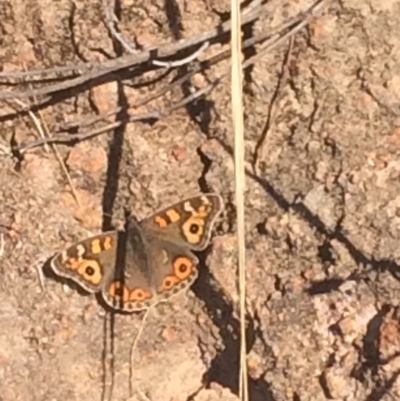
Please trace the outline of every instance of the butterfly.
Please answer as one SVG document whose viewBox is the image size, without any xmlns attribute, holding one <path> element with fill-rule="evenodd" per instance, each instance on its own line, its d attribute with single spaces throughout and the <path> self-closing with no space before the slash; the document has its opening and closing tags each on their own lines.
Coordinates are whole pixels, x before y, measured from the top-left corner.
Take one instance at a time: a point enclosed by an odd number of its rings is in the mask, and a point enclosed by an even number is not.
<svg viewBox="0 0 400 401">
<path fill-rule="evenodd" d="M 50 266 L 57 275 L 74 281 L 85 290 L 92 293 L 100 292 L 107 305 L 118 311 L 133 312 L 147 309 L 153 305 L 167 299 L 181 291 L 185 290 L 194 282 L 198 275 L 198 259 L 190 250 L 201 251 L 208 245 L 213 225 L 223 208 L 222 198 L 216 194 L 205 194 L 184 200 L 168 207 L 139 222 L 133 217 L 128 217 L 125 230 L 116 230 L 102 233 L 76 243 L 64 251 L 56 254 L 50 261 Z"/>
</svg>

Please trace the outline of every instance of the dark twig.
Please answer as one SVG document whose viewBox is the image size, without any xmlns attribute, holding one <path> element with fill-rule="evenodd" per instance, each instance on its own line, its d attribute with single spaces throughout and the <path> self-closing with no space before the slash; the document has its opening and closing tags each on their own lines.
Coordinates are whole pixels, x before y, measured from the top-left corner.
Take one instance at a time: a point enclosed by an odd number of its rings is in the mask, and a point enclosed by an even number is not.
<svg viewBox="0 0 400 401">
<path fill-rule="evenodd" d="M 107 0 L 102 0 L 102 4 L 105 17 L 105 23 L 110 33 L 116 41 L 117 40 L 126 51 L 131 54 L 138 54 L 138 50 L 136 48 L 135 44 L 127 39 L 117 30 L 116 25 L 116 21 L 117 19 L 112 8 Z"/>
<path fill-rule="evenodd" d="M 158 60 L 171 57 L 178 57 L 181 52 L 203 44 L 205 42 L 209 41 L 210 43 L 220 36 L 229 32 L 232 24 L 228 21 L 218 27 L 191 38 L 160 46 L 159 48 L 147 49 L 137 54 L 132 54 L 104 62 L 99 68 L 94 69 L 83 75 L 57 84 L 41 88 L 19 92 L 15 91 L 11 92 L 5 91 L 0 92 L 0 100 L 5 99 L 20 98 L 51 95 L 53 93 L 70 89 L 76 86 L 83 85 L 89 82 L 124 69 L 129 69 L 156 59 Z M 261 18 L 267 13 L 268 9 L 265 5 L 251 10 L 245 14 L 242 20 L 243 25 Z"/>
<path fill-rule="evenodd" d="M 254 173 L 259 175 L 258 167 L 259 161 L 264 159 L 266 152 L 266 141 L 267 136 L 274 124 L 277 113 L 277 108 L 278 104 L 282 97 L 282 89 L 286 84 L 288 79 L 289 73 L 289 66 L 293 45 L 293 35 L 290 39 L 288 47 L 283 63 L 278 81 L 277 87 L 271 101 L 271 105 L 270 105 L 266 123 L 262 133 L 255 147 L 253 163 L 252 164 Z"/>
<path fill-rule="evenodd" d="M 280 37 L 275 36 L 265 45 L 259 50 L 259 53 L 246 60 L 242 65 L 243 69 L 252 65 L 267 52 L 281 44 L 296 33 L 307 24 L 312 17 L 326 4 L 332 0 L 321 0 L 313 8 L 302 14 L 303 20 L 296 19 L 297 24 L 292 27 Z M 38 140 L 19 145 L 16 150 L 22 152 L 35 147 L 43 145 L 45 143 L 73 143 L 87 139 L 107 132 L 117 128 L 122 124 L 126 124 L 127 121 L 117 121 L 113 123 L 97 129 L 85 133 L 67 134 L 58 134 L 46 140 Z M 228 73 L 225 73 L 213 80 L 210 84 L 178 102 L 163 111 L 154 111 L 142 114 L 133 114 L 128 117 L 128 122 L 155 120 L 170 113 L 175 110 L 210 92 L 218 84 L 227 77 Z M 172 88 L 179 80 L 158 92 L 158 95 L 161 95 Z M 141 101 L 136 104 L 130 106 L 130 108 L 137 107 L 143 105 L 144 101 Z M 154 99 L 154 95 L 145 99 L 146 103 Z M 212 66 L 214 60 L 212 59 L 202 63 L 207 63 Z M 220 60 L 224 55 L 220 54 L 214 57 Z M 183 78 L 187 79 L 195 72 L 191 72 Z M 107 116 L 116 111 L 107 113 Z M 104 115 L 100 118 L 105 119 Z"/>
<path fill-rule="evenodd" d="M 230 57 L 230 50 L 226 50 L 221 52 L 207 60 L 205 60 L 191 68 L 191 70 L 183 76 L 144 98 L 137 101 L 137 102 L 130 104 L 130 108 L 137 108 L 143 106 L 180 86 L 187 81 L 194 75 L 201 71 L 205 71 L 220 62 Z M 282 33 L 287 31 L 288 34 L 291 34 L 291 29 L 303 19 L 304 15 L 303 15 L 293 17 L 288 21 L 266 32 L 262 33 L 243 42 L 243 49 L 265 41 L 265 46 L 261 49 L 260 54 L 264 55 L 266 51 L 272 49 L 281 42 L 276 43 Z M 75 129 L 87 127 L 98 122 L 103 121 L 116 114 L 121 110 L 117 108 L 104 114 L 90 118 L 80 122 L 71 124 L 64 129 Z M 253 63 L 252 59 L 249 59 L 250 63 L 248 65 L 244 64 L 244 68 Z M 282 39 L 286 40 L 286 36 Z"/>
</svg>

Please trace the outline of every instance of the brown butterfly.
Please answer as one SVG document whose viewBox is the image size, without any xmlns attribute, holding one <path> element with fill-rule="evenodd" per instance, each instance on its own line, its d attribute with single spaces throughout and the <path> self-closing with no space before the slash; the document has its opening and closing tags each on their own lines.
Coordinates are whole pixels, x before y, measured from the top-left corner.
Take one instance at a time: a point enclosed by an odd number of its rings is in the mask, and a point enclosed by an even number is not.
<svg viewBox="0 0 400 401">
<path fill-rule="evenodd" d="M 56 274 L 73 280 L 90 293 L 100 292 L 109 306 L 117 310 L 131 312 L 143 310 L 188 288 L 194 281 L 198 274 L 197 267 L 198 259 L 190 250 L 203 250 L 209 241 L 214 221 L 223 209 L 222 198 L 216 194 L 205 194 L 179 202 L 138 223 L 134 218 L 128 218 L 126 230 L 105 232 L 77 243 L 52 258 L 50 264 Z"/>
</svg>

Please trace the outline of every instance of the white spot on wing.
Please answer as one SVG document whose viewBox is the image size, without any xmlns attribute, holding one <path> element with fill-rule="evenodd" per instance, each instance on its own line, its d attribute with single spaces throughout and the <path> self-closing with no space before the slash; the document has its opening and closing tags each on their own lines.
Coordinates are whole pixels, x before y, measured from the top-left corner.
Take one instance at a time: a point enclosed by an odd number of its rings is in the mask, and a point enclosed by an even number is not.
<svg viewBox="0 0 400 401">
<path fill-rule="evenodd" d="M 188 201 L 184 203 L 183 207 L 186 212 L 194 212 L 194 209 L 189 201 Z"/>
<path fill-rule="evenodd" d="M 77 245 L 76 249 L 77 253 L 78 259 L 82 258 L 83 254 L 84 256 L 85 251 L 85 247 L 82 245 Z"/>
<path fill-rule="evenodd" d="M 168 264 L 169 262 L 168 254 L 163 248 L 162 252 L 163 260 L 162 259 L 163 264 Z"/>
<path fill-rule="evenodd" d="M 207 198 L 209 197 L 203 196 L 202 195 L 201 199 L 203 203 L 204 204 L 209 205 L 210 203 L 209 199 Z"/>
</svg>

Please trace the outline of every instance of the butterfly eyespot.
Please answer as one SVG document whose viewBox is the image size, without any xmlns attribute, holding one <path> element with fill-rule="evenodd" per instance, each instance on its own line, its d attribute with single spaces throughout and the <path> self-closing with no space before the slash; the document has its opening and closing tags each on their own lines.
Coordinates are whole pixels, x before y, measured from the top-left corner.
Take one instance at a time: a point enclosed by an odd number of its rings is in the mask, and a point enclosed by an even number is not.
<svg viewBox="0 0 400 401">
<path fill-rule="evenodd" d="M 197 244 L 201 242 L 203 236 L 205 221 L 203 218 L 199 217 L 191 217 L 183 224 L 182 229 L 184 235 L 189 243 L 193 244 Z"/>
<path fill-rule="evenodd" d="M 193 234 L 197 234 L 199 232 L 200 228 L 198 224 L 194 223 L 190 225 L 189 231 Z"/>
<path fill-rule="evenodd" d="M 94 285 L 98 285 L 101 281 L 103 276 L 102 275 L 102 270 L 100 265 L 94 260 L 89 260 L 85 261 L 82 261 L 79 266 L 78 271 L 78 272 L 85 280 Z"/>
<path fill-rule="evenodd" d="M 85 269 L 85 271 L 86 275 L 91 276 L 93 276 L 94 275 L 96 271 L 94 267 L 90 266 L 87 266 Z"/>
<path fill-rule="evenodd" d="M 176 285 L 179 281 L 179 278 L 171 275 L 164 278 L 162 285 L 161 285 L 159 290 L 162 292 L 170 289 Z"/>
<path fill-rule="evenodd" d="M 172 287 L 173 285 L 173 281 L 169 279 L 165 279 L 164 282 L 164 288 L 168 289 Z"/>
<path fill-rule="evenodd" d="M 182 280 L 186 278 L 191 274 L 193 266 L 193 264 L 192 260 L 186 257 L 180 257 L 176 258 L 173 264 L 174 270 L 174 272 L 176 276 L 179 280 Z"/>
<path fill-rule="evenodd" d="M 188 267 L 186 264 L 180 264 L 178 268 L 180 273 L 185 273 L 187 271 Z"/>
<path fill-rule="evenodd" d="M 139 288 L 137 288 L 130 293 L 129 298 L 130 301 L 143 301 L 151 297 L 151 294 L 147 291 L 143 289 Z"/>
</svg>

